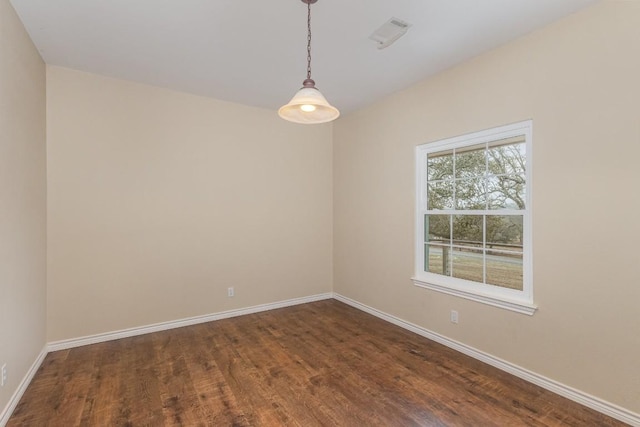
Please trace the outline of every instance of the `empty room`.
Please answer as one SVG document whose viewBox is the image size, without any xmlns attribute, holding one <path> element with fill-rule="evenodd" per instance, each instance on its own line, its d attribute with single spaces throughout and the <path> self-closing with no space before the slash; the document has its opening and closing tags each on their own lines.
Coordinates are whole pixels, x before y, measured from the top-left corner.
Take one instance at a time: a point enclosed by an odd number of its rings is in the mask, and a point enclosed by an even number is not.
<svg viewBox="0 0 640 427">
<path fill-rule="evenodd" d="M 640 426 L 640 190 L 640 0 L 284 0 L 262 1 L 212 0 L 0 0 L 0 426 Z"/>
</svg>

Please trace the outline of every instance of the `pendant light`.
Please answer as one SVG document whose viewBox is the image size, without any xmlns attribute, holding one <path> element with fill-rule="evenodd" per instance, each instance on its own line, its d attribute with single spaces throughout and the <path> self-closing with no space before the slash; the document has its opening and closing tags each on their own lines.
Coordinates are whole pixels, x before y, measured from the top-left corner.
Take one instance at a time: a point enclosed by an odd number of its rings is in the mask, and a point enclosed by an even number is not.
<svg viewBox="0 0 640 427">
<path fill-rule="evenodd" d="M 306 124 L 316 124 L 328 122 L 336 119 L 340 114 L 338 110 L 330 104 L 315 86 L 315 82 L 311 78 L 311 4 L 316 3 L 318 0 L 300 0 L 307 5 L 308 12 L 307 21 L 308 34 L 307 41 L 307 77 L 303 82 L 303 86 L 294 96 L 289 103 L 281 107 L 278 112 L 279 116 L 284 119 L 292 122 Z"/>
</svg>

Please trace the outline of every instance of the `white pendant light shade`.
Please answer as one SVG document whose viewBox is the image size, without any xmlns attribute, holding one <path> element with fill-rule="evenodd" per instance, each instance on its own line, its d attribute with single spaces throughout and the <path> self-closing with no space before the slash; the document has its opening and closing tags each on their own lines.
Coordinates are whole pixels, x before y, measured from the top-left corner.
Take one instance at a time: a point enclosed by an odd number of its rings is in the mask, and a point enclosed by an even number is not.
<svg viewBox="0 0 640 427">
<path fill-rule="evenodd" d="M 279 116 L 284 119 L 292 122 L 304 124 L 316 124 L 329 122 L 338 118 L 340 114 L 338 110 L 329 103 L 317 88 L 306 86 L 301 88 L 294 96 L 289 103 L 281 107 L 278 112 Z"/>
<path fill-rule="evenodd" d="M 303 82 L 303 86 L 294 96 L 289 103 L 281 107 L 278 111 L 279 116 L 284 119 L 292 122 L 304 124 L 316 124 L 329 122 L 339 117 L 340 113 L 336 108 L 329 104 L 327 100 L 315 86 L 315 82 L 311 78 L 311 9 L 310 5 L 317 2 L 317 0 L 300 0 L 307 5 L 307 77 Z"/>
</svg>

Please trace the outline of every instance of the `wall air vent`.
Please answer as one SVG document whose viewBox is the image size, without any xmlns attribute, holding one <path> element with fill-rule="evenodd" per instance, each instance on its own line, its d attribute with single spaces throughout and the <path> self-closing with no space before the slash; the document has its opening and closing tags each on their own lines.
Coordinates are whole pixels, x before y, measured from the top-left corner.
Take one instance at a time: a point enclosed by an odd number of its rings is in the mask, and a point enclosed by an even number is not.
<svg viewBox="0 0 640 427">
<path fill-rule="evenodd" d="M 389 46 L 406 33 L 411 26 L 408 22 L 403 21 L 397 18 L 392 18 L 372 33 L 369 38 L 377 43 L 378 49 L 383 49 Z"/>
</svg>

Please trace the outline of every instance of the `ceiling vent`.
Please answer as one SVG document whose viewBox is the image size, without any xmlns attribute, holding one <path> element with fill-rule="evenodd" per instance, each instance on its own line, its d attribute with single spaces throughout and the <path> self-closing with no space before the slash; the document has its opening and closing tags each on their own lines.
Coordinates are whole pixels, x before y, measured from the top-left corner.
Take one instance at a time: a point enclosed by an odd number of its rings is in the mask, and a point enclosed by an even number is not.
<svg viewBox="0 0 640 427">
<path fill-rule="evenodd" d="M 370 35 L 369 38 L 377 43 L 378 49 L 384 49 L 392 44 L 407 32 L 407 31 L 412 25 L 397 18 L 392 18 L 384 24 Z"/>
</svg>

